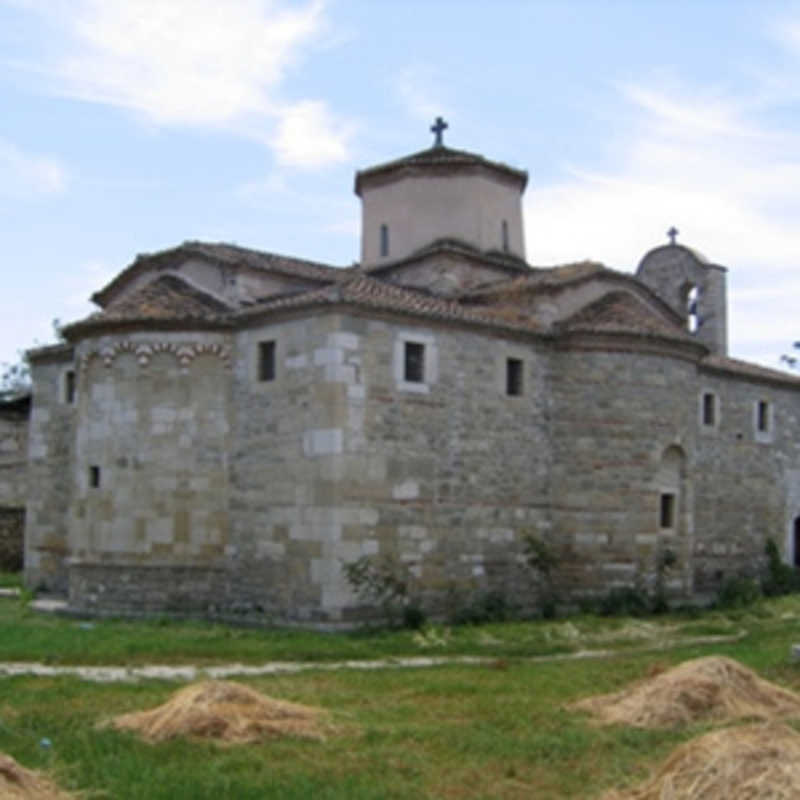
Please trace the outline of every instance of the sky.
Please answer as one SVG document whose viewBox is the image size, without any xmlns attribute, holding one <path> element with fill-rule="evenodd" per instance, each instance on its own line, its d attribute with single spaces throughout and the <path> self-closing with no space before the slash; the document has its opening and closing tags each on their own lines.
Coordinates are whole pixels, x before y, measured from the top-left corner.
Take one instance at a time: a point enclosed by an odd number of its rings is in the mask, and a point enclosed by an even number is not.
<svg viewBox="0 0 800 800">
<path fill-rule="evenodd" d="M 444 143 L 529 171 L 524 203 L 527 261 L 542 267 L 588 258 L 631 273 L 648 250 L 665 243 L 671 225 L 681 231 L 677 240 L 728 268 L 730 354 L 777 368 L 800 332 L 800 2 L 705 0 L 241 0 L 0 0 L 0 297 L 0 362 L 15 362 L 21 349 L 53 340 L 53 320 L 73 321 L 95 310 L 88 298 L 136 257 L 190 240 L 219 241 L 345 266 L 359 259 L 359 204 L 353 192 L 354 171 L 429 147 L 432 119 L 441 114 L 449 123 Z"/>
</svg>

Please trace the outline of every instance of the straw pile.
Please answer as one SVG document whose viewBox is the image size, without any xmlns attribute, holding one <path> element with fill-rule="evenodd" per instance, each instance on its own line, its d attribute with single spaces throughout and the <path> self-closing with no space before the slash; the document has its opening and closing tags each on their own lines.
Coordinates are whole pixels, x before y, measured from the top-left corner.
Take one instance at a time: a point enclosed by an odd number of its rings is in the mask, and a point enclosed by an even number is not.
<svg viewBox="0 0 800 800">
<path fill-rule="evenodd" d="M 571 705 L 572 709 L 588 711 L 602 724 L 620 723 L 643 728 L 663 728 L 683 726 L 695 722 L 720 722 L 745 718 L 768 719 L 776 717 L 800 716 L 800 697 L 758 677 L 755 673 L 731 659 L 722 657 L 706 657 L 687 662 L 617 693 L 586 698 Z"/>
<path fill-rule="evenodd" d="M 0 797 L 9 800 L 72 800 L 73 796 L 59 789 L 54 783 L 37 772 L 26 769 L 21 766 L 12 758 L 4 754 L 0 754 Z"/>
<path fill-rule="evenodd" d="M 188 686 L 177 692 L 164 704 L 151 710 L 125 714 L 112 720 L 111 725 L 117 729 L 133 731 L 149 742 L 155 743 L 182 736 L 211 739 L 224 743 L 247 743 L 269 738 L 286 736 L 317 739 L 323 739 L 323 714 L 321 710 L 268 697 L 244 685 L 223 681 L 208 681 Z"/>
<path fill-rule="evenodd" d="M 676 749 L 653 778 L 628 793 L 613 791 L 604 795 L 602 800 L 753 800 L 791 800 L 800 797 L 800 735 L 787 726 L 773 723 L 765 725 L 749 725 L 716 731 L 690 741 Z"/>
</svg>

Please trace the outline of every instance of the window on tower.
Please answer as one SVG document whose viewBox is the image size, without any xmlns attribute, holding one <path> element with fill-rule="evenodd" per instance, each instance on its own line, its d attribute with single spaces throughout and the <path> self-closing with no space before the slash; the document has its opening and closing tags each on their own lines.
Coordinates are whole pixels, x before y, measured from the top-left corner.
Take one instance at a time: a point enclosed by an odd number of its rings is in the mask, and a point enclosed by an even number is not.
<svg viewBox="0 0 800 800">
<path fill-rule="evenodd" d="M 385 257 L 389 255 L 389 229 L 386 223 L 380 225 L 380 253 L 381 257 Z"/>
</svg>

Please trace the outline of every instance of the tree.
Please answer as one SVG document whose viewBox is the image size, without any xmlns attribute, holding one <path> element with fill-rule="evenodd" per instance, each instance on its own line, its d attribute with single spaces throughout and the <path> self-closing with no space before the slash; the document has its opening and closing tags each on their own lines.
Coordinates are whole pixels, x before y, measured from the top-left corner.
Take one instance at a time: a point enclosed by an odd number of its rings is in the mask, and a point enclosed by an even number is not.
<svg viewBox="0 0 800 800">
<path fill-rule="evenodd" d="M 800 361 L 800 356 L 791 355 L 783 354 L 780 360 L 788 366 L 793 369 L 797 368 Z M 793 349 L 800 351 L 800 341 L 793 342 Z"/>
<path fill-rule="evenodd" d="M 20 353 L 18 361 L 12 364 L 6 363 L 2 363 L 2 373 L 0 373 L 0 400 L 6 400 L 29 392 L 31 387 L 29 366 L 25 358 L 24 354 Z"/>
<path fill-rule="evenodd" d="M 0 401 L 7 400 L 29 393 L 32 387 L 31 383 L 30 370 L 25 351 L 18 351 L 18 360 L 13 363 L 4 362 L 0 367 Z M 62 325 L 59 319 L 55 317 L 52 321 L 53 334 L 57 344 L 65 341 L 62 331 Z M 40 341 L 34 340 L 34 346 L 40 346 Z"/>
</svg>

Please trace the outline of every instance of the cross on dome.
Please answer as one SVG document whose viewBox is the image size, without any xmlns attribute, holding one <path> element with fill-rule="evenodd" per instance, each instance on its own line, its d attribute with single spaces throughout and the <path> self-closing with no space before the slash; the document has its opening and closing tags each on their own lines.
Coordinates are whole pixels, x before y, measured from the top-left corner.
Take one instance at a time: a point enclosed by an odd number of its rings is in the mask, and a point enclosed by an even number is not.
<svg viewBox="0 0 800 800">
<path fill-rule="evenodd" d="M 676 239 L 679 233 L 678 229 L 673 226 L 666 232 L 670 240 L 670 245 L 676 245 Z"/>
<path fill-rule="evenodd" d="M 443 147 L 443 131 L 449 127 L 447 122 L 440 116 L 436 118 L 435 123 L 430 129 L 436 136 L 433 147 Z"/>
</svg>

